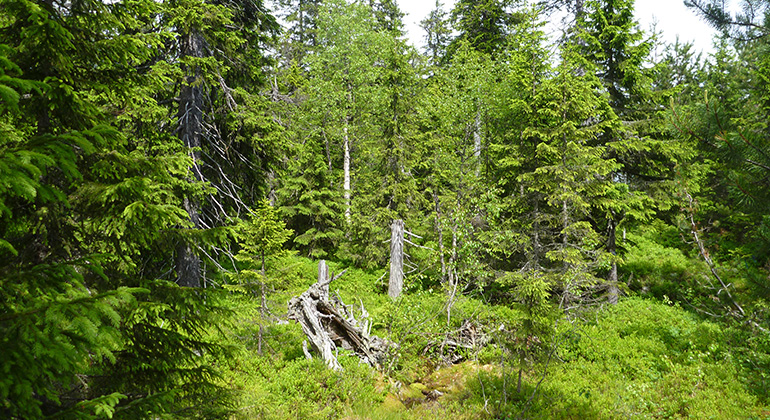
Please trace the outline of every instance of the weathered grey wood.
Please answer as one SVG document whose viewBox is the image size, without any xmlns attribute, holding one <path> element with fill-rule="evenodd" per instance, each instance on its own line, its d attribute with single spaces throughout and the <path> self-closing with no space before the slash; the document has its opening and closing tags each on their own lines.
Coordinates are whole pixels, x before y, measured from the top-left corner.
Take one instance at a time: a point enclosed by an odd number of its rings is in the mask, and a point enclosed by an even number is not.
<svg viewBox="0 0 770 420">
<path fill-rule="evenodd" d="M 341 276 L 345 271 L 331 278 L 326 263 L 322 259 L 319 263 L 318 274 L 318 281 L 309 287 L 307 291 L 289 301 L 289 307 L 288 316 L 300 324 L 313 349 L 318 352 L 328 367 L 335 370 L 342 370 L 336 356 L 337 350 L 341 348 L 355 352 L 361 360 L 373 366 L 380 367 L 389 349 L 396 346 L 388 341 L 369 334 L 369 322 L 365 319 L 366 311 L 362 310 L 363 326 L 348 309 L 337 295 L 329 295 L 329 284 Z M 310 355 L 303 343 L 306 356 Z"/>
<path fill-rule="evenodd" d="M 343 185 L 345 208 L 345 215 L 346 229 L 349 231 L 351 223 L 351 174 L 350 165 L 351 161 L 350 148 L 350 140 L 348 131 L 348 127 L 350 122 L 350 117 L 346 115 L 344 123 L 344 128 L 343 147 L 344 151 L 343 164 Z M 348 87 L 348 95 L 350 98 L 350 84 Z"/>
<path fill-rule="evenodd" d="M 324 260 L 320 260 L 318 267 L 318 274 L 317 283 L 322 285 L 326 283 L 329 278 L 328 266 Z M 326 294 L 328 294 L 328 284 L 326 284 L 326 287 L 321 289 L 326 291 Z"/>
<path fill-rule="evenodd" d="M 388 294 L 390 298 L 395 299 L 401 295 L 403 287 L 403 281 L 404 275 L 403 271 L 404 255 L 404 224 L 402 219 L 397 219 L 392 222 L 391 227 L 390 256 L 390 269 Z"/>
</svg>

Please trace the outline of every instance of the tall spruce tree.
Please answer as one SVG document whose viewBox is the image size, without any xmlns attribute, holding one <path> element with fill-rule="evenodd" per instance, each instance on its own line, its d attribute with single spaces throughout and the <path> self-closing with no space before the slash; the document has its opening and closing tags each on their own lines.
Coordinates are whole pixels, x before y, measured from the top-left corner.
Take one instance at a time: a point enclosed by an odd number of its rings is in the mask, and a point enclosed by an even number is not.
<svg viewBox="0 0 770 420">
<path fill-rule="evenodd" d="M 541 274 L 554 273 L 562 296 L 561 307 L 567 309 L 576 304 L 584 303 L 597 283 L 596 276 L 601 267 L 614 262 L 602 249 L 602 235 L 591 222 L 591 210 L 604 202 L 614 189 L 611 174 L 620 167 L 616 161 L 607 157 L 605 146 L 592 141 L 600 134 L 618 124 L 618 119 L 599 88 L 601 82 L 589 73 L 581 74 L 583 62 L 568 44 L 562 52 L 562 62 L 556 70 L 556 74 L 543 85 L 537 106 L 542 118 L 539 123 L 529 128 L 526 134 L 538 138 L 535 150 L 538 161 L 534 171 L 521 174 L 519 178 L 525 188 L 540 198 L 541 202 L 537 203 L 539 222 L 549 235 L 540 239 L 544 255 Z"/>
<path fill-rule="evenodd" d="M 602 82 L 602 89 L 608 93 L 610 105 L 623 124 L 599 134 L 595 140 L 606 146 L 607 158 L 616 160 L 620 165 L 610 176 L 613 182 L 614 189 L 596 209 L 596 222 L 605 225 L 604 232 L 607 252 L 618 256 L 618 228 L 624 220 L 643 219 L 649 217 L 652 211 L 652 203 L 644 190 L 644 181 L 654 178 L 658 174 L 650 173 L 650 168 L 656 168 L 660 165 L 648 165 L 655 158 L 647 159 L 652 149 L 643 125 L 654 117 L 654 109 L 650 106 L 651 92 L 649 80 L 643 65 L 648 58 L 652 45 L 649 40 L 644 40 L 643 35 L 633 17 L 633 0 L 590 0 L 585 3 L 585 13 L 578 21 L 579 41 L 581 45 L 581 54 L 586 58 L 586 71 L 593 71 Z M 617 263 L 617 258 L 611 263 L 607 277 L 608 300 L 612 303 L 617 303 L 619 293 Z"/>
<path fill-rule="evenodd" d="M 577 51 L 578 47 L 569 43 L 562 46 L 560 63 L 554 68 L 550 64 L 537 12 L 531 11 L 515 33 L 508 58 L 509 71 L 501 84 L 501 95 L 505 100 L 495 104 L 493 121 L 501 135 L 490 146 L 494 163 L 493 174 L 499 180 L 500 208 L 492 223 L 488 249 L 500 268 L 510 273 L 497 281 L 506 286 L 520 286 L 544 281 L 561 296 L 560 306 L 567 311 L 593 297 L 598 275 L 612 260 L 604 249 L 601 231 L 592 221 L 592 212 L 605 201 L 613 186 L 610 175 L 620 167 L 617 162 L 607 156 L 605 145 L 595 140 L 606 131 L 616 129 L 620 124 L 598 77 L 585 69 L 586 63 Z"/>
<path fill-rule="evenodd" d="M 510 28 L 517 20 L 516 15 L 511 11 L 511 7 L 516 4 L 517 0 L 485 0 L 481 1 L 459 0 L 451 12 L 451 16 L 455 29 L 460 33 L 449 46 L 450 56 L 458 47 L 460 41 L 465 41 L 477 50 L 493 56 L 497 53 L 505 49 Z"/>
<path fill-rule="evenodd" d="M 425 51 L 430 59 L 432 65 L 437 66 L 442 62 L 451 38 L 451 28 L 447 13 L 444 9 L 444 4 L 437 0 L 435 7 L 425 19 L 420 22 L 421 28 L 426 32 L 425 37 L 426 42 Z"/>
<path fill-rule="evenodd" d="M 373 29 L 378 32 L 381 31 L 387 33 L 396 32 L 398 36 L 404 35 L 403 22 L 404 13 L 400 9 L 396 1 L 394 0 L 368 0 L 371 9 L 375 19 L 376 24 Z"/>
<path fill-rule="evenodd" d="M 157 112 L 155 99 L 141 95 L 158 75 L 143 67 L 170 36 L 160 32 L 144 32 L 160 11 L 156 2 L 76 2 L 56 5 L 17 0 L 3 2 L 3 7 L 14 12 L 0 23 L 4 95 L 2 108 L 4 129 L 0 157 L 9 188 L 2 189 L 2 296 L 3 365 L 6 370 L 0 412 L 6 418 L 100 418 L 107 417 L 134 418 L 186 410 L 192 415 L 219 412 L 226 400 L 212 380 L 215 374 L 197 354 L 206 349 L 213 358 L 218 348 L 202 338 L 201 331 L 213 324 L 212 300 L 180 291 L 175 285 L 153 280 L 161 275 L 164 261 L 168 267 L 168 245 L 174 242 L 164 233 L 189 223 L 178 189 L 197 190 L 186 179 L 191 161 L 173 135 L 150 134 L 139 127 L 165 113 L 142 113 L 133 136 L 123 135 L 124 117 L 138 110 Z M 212 405 L 212 392 L 216 393 L 223 398 Z"/>
<path fill-rule="evenodd" d="M 259 116 L 265 106 L 245 88 L 258 89 L 264 81 L 262 68 L 268 61 L 263 55 L 264 44 L 272 38 L 278 29 L 275 19 L 268 13 L 261 0 L 247 0 L 239 4 L 198 2 L 169 2 L 163 13 L 164 20 L 176 38 L 165 58 L 179 68 L 181 72 L 175 95 L 179 99 L 176 110 L 177 125 L 175 131 L 188 149 L 193 163 L 190 169 L 190 178 L 200 183 L 207 182 L 217 191 L 204 197 L 185 196 L 185 204 L 193 229 L 180 231 L 180 240 L 176 252 L 176 269 L 179 283 L 186 286 L 200 286 L 202 273 L 200 257 L 208 230 L 222 224 L 230 215 L 231 211 L 242 211 L 245 205 L 240 188 L 232 179 L 240 179 L 243 172 L 236 169 L 245 163 L 244 169 L 265 173 L 265 161 L 269 154 L 262 153 L 262 140 L 270 120 Z M 250 179 L 250 183 L 260 189 L 264 189 L 265 181 Z M 232 25 L 241 28 L 238 32 L 230 31 Z M 254 159 L 256 154 L 261 161 Z"/>
<path fill-rule="evenodd" d="M 282 16 L 288 24 L 285 36 L 286 38 L 281 47 L 280 51 L 285 66 L 292 62 L 299 64 L 304 62 L 307 55 L 312 53 L 317 44 L 318 16 L 321 5 L 321 0 L 279 0 L 278 3 L 283 12 Z"/>
</svg>

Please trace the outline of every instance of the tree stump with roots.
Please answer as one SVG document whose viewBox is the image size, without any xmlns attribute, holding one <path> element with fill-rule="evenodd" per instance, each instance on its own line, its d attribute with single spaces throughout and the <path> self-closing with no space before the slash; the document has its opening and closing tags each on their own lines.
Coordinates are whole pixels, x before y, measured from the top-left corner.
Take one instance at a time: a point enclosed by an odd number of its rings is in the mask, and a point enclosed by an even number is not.
<svg viewBox="0 0 770 420">
<path fill-rule="evenodd" d="M 343 275 L 345 271 L 335 276 L 330 276 L 326 262 L 322 259 L 319 263 L 318 274 L 318 281 L 299 296 L 292 298 L 288 304 L 288 317 L 298 322 L 314 350 L 318 352 L 328 367 L 334 370 L 341 370 L 342 368 L 337 359 L 337 352 L 339 348 L 352 351 L 363 361 L 374 367 L 380 367 L 385 359 L 389 350 L 397 346 L 392 342 L 370 334 L 371 326 L 366 310 L 361 303 L 361 321 L 357 320 L 354 315 L 336 294 L 330 296 L 329 289 L 330 283 Z M 303 349 L 307 358 L 312 358 L 305 343 Z"/>
</svg>

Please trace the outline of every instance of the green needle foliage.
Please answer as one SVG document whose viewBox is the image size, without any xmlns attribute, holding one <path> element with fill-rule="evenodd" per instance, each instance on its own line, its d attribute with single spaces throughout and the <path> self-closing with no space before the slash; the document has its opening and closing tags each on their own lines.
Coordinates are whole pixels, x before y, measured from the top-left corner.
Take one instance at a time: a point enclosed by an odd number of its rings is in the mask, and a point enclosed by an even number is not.
<svg viewBox="0 0 770 420">
<path fill-rule="evenodd" d="M 237 229 L 237 239 L 240 245 L 241 249 L 236 256 L 237 261 L 248 264 L 249 268 L 240 271 L 241 276 L 251 280 L 258 279 L 260 284 L 265 282 L 264 275 L 266 258 L 277 257 L 282 253 L 285 244 L 293 232 L 286 228 L 285 223 L 279 217 L 278 211 L 264 199 L 258 208 L 252 210 L 248 221 L 241 221 Z M 260 268 L 259 272 L 254 269 Z"/>
<path fill-rule="evenodd" d="M 227 313 L 218 308 L 214 292 L 182 289 L 159 278 L 168 275 L 175 230 L 191 225 L 184 199 L 212 193 L 208 186 L 187 179 L 192 160 L 172 132 L 158 129 L 168 122 L 167 108 L 161 107 L 158 92 L 167 89 L 178 73 L 157 54 L 175 35 L 156 25 L 168 10 L 153 2 L 75 2 L 64 4 L 8 0 L 1 6 L 12 13 L 0 20 L 0 85 L 2 90 L 0 148 L 0 222 L 1 281 L 0 320 L 2 338 L 3 381 L 0 390 L 0 415 L 5 418 L 144 418 L 170 415 L 205 418 L 225 417 L 229 411 L 227 391 L 216 383 L 217 372 L 210 364 L 227 354 L 225 347 L 212 342 Z"/>
</svg>

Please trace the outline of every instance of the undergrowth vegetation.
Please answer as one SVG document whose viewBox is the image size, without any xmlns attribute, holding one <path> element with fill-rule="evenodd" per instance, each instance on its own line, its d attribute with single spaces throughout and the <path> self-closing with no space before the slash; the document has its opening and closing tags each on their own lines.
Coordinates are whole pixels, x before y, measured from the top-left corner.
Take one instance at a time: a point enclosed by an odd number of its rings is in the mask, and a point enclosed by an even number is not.
<svg viewBox="0 0 770 420">
<path fill-rule="evenodd" d="M 286 302 L 316 281 L 315 262 L 291 255 L 271 260 L 267 274 L 273 289 L 268 295 L 268 313 L 261 315 L 259 293 L 247 285 L 231 286 L 228 305 L 235 317 L 226 334 L 238 350 L 228 364 L 222 381 L 237 390 L 239 401 L 234 419 L 389 419 L 588 418 L 681 418 L 706 419 L 769 418 L 765 371 L 756 371 L 757 364 L 768 361 L 769 343 L 747 343 L 739 328 L 727 327 L 702 318 L 666 298 L 630 297 L 613 306 L 553 318 L 552 339 L 529 337 L 524 346 L 532 350 L 520 365 L 517 350 L 522 338 L 515 335 L 527 317 L 523 306 L 488 304 L 483 293 L 459 297 L 448 311 L 445 291 L 413 286 L 408 293 L 393 302 L 386 295 L 380 272 L 350 269 L 330 286 L 360 316 L 364 309 L 373 323 L 372 333 L 389 339 L 398 344 L 380 371 L 360 362 L 354 354 L 339 350 L 342 372 L 331 371 L 317 358 L 307 359 L 302 349 L 305 338 L 298 323 L 286 320 Z M 473 348 L 450 348 L 444 339 L 472 330 L 482 344 Z M 672 258 L 690 264 L 683 255 L 667 249 Z M 340 272 L 342 267 L 331 263 L 331 271 Z M 521 369 L 523 379 L 519 389 L 518 374 Z"/>
</svg>

